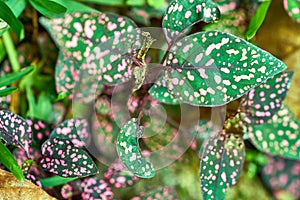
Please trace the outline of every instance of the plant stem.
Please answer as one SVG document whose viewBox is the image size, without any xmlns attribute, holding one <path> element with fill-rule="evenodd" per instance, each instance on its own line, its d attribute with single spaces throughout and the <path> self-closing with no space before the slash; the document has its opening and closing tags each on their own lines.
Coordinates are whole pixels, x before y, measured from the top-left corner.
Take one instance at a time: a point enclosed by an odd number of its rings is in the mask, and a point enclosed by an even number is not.
<svg viewBox="0 0 300 200">
<path fill-rule="evenodd" d="M 11 65 L 12 69 L 13 72 L 17 72 L 20 71 L 21 67 L 20 63 L 19 62 L 17 52 L 11 37 L 9 31 L 6 31 L 3 35 L 3 40 L 4 44 L 8 57 L 9 60 Z"/>
<path fill-rule="evenodd" d="M 10 31 L 6 31 L 3 35 L 3 40 L 4 46 L 6 50 L 12 69 L 13 72 L 17 72 L 20 71 L 21 67 L 21 66 L 18 59 L 17 51 L 14 44 L 9 32 Z M 19 108 L 20 102 L 19 95 L 20 95 L 19 91 L 17 91 L 11 94 L 11 99 L 10 110 L 14 113 L 18 114 L 19 112 Z M 11 85 L 17 87 L 18 85 L 18 83 L 14 83 Z"/>
</svg>

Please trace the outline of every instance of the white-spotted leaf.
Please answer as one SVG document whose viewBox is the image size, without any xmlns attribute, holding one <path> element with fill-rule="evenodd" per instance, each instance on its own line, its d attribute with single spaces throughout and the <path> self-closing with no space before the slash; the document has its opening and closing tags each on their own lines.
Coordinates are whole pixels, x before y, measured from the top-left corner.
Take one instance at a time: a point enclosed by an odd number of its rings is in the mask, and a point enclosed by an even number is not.
<svg viewBox="0 0 300 200">
<path fill-rule="evenodd" d="M 118 136 L 117 141 L 117 152 L 120 159 L 126 168 L 137 176 L 143 178 L 151 178 L 155 175 L 155 171 L 153 167 L 152 163 L 149 162 L 144 158 L 142 156 L 139 148 L 138 139 L 143 134 L 144 128 L 143 126 L 139 126 L 138 120 L 135 118 L 133 118 L 127 122 L 122 128 Z"/>
<path fill-rule="evenodd" d="M 82 149 L 75 146 L 70 140 L 55 138 L 51 138 L 45 142 L 42 146 L 42 154 L 43 158 L 40 163 L 41 167 L 45 170 L 59 175 L 63 177 L 83 177 L 91 175 L 98 173 L 98 170 L 96 165 L 91 158 L 87 152 Z"/>
<path fill-rule="evenodd" d="M 295 116 L 284 103 L 278 112 L 274 115 L 273 115 L 272 119 L 263 124 L 249 127 L 248 129 L 249 133 L 249 137 L 252 143 L 261 151 L 274 155 L 285 157 L 291 159 L 298 159 L 299 161 L 300 155 L 300 136 L 299 131 L 300 123 Z"/>
<path fill-rule="evenodd" d="M 209 31 L 194 34 L 186 37 L 177 42 L 172 49 L 166 61 L 167 68 L 165 71 L 164 78 L 167 83 L 168 91 L 181 102 L 199 106 L 221 106 L 240 97 L 255 87 L 263 83 L 269 78 L 282 71 L 287 67 L 284 63 L 267 52 L 242 39 L 227 33 L 216 31 Z M 157 85 L 163 85 L 161 82 Z M 156 99 L 164 98 L 163 96 Z"/>
<path fill-rule="evenodd" d="M 29 149 L 32 142 L 32 132 L 31 128 L 25 119 L 7 110 L 0 110 L 0 138 L 3 138 L 8 144 L 12 144 L 18 146 L 22 148 L 26 151 L 27 155 L 29 155 Z"/>
<path fill-rule="evenodd" d="M 163 18 L 162 26 L 164 29 L 165 36 L 169 44 L 174 41 L 180 37 L 180 33 L 184 32 L 188 28 L 194 24 L 201 21 L 207 22 L 212 22 L 218 20 L 220 16 L 220 12 L 217 6 L 213 1 L 209 0 L 173 0 L 167 9 L 165 14 Z"/>
<path fill-rule="evenodd" d="M 300 1 L 298 0 L 283 0 L 284 8 L 290 17 L 294 19 L 295 20 L 300 23 Z"/>
<path fill-rule="evenodd" d="M 244 120 L 249 124 L 260 124 L 264 123 L 270 119 L 271 119 L 274 114 L 281 108 L 282 101 L 283 101 L 289 89 L 293 73 L 292 70 L 288 72 L 283 72 L 276 75 L 267 80 L 266 82 L 253 89 L 242 97 L 240 104 L 241 109 L 245 111 L 245 116 Z"/>
<path fill-rule="evenodd" d="M 221 200 L 225 198 L 226 189 L 236 184 L 239 177 L 242 171 L 245 153 L 245 146 L 242 137 L 238 135 L 226 133 L 223 130 L 210 139 L 208 141 L 205 145 L 203 151 L 200 164 L 200 175 L 201 187 L 203 195 L 203 199 L 212 199 Z"/>
</svg>

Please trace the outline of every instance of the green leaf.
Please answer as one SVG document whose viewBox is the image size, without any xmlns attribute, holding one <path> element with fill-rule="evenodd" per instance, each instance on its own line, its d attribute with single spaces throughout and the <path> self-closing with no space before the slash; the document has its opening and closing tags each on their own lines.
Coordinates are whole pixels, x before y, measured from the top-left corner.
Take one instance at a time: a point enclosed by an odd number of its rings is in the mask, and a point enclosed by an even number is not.
<svg viewBox="0 0 300 200">
<path fill-rule="evenodd" d="M 259 29 L 263 22 L 265 18 L 268 11 L 269 7 L 271 3 L 271 0 L 265 0 L 264 2 L 263 0 L 257 9 L 252 17 L 248 28 L 245 34 L 245 39 L 248 40 L 252 39 L 255 35 L 258 29 Z"/>
<path fill-rule="evenodd" d="M 14 87 L 6 87 L 8 88 L 0 89 L 0 97 L 6 96 L 16 91 L 18 88 Z"/>
<path fill-rule="evenodd" d="M 41 120 L 45 121 L 49 121 L 49 117 L 52 111 L 52 107 L 51 100 L 50 96 L 47 93 L 43 92 L 39 95 L 37 102 L 33 108 L 31 106 L 27 114 L 29 116 L 33 118 L 41 119 Z"/>
<path fill-rule="evenodd" d="M 4 39 L 0 38 L 0 61 L 1 63 L 4 59 L 6 55 L 6 50 L 4 45 L 3 40 Z"/>
<path fill-rule="evenodd" d="M 143 158 L 140 151 L 138 142 L 138 138 L 143 134 L 144 128 L 143 126 L 139 126 L 138 122 L 136 118 L 133 118 L 127 122 L 122 128 L 118 136 L 117 140 L 117 144 L 116 146 L 118 155 L 121 160 L 121 161 L 126 168 L 137 176 L 143 178 L 151 178 L 155 175 L 155 171 L 152 164 Z"/>
<path fill-rule="evenodd" d="M 145 4 L 145 0 L 127 0 L 126 3 L 126 5 L 131 6 L 143 6 Z"/>
<path fill-rule="evenodd" d="M 12 154 L 6 146 L 0 141 L 0 163 L 1 163 L 14 174 L 15 177 L 22 182 L 24 181 L 24 175 L 20 167 Z"/>
<path fill-rule="evenodd" d="M 201 21 L 207 22 L 212 22 L 218 20 L 220 17 L 220 12 L 217 6 L 213 1 L 209 0 L 173 0 L 167 9 L 163 18 L 162 26 L 164 29 L 165 36 L 169 45 L 172 41 L 176 41 L 181 35 L 179 34 L 183 32 L 187 29 L 194 24 Z"/>
<path fill-rule="evenodd" d="M 25 8 L 27 3 L 27 1 L 25 0 L 9 0 L 7 1 L 6 2 L 7 6 L 11 8 L 12 11 L 16 17 L 19 17 Z"/>
<path fill-rule="evenodd" d="M 237 183 L 237 181 L 241 174 L 243 166 L 245 154 L 245 146 L 242 138 L 238 135 L 226 133 L 222 131 L 212 138 L 205 144 L 200 164 L 200 173 L 201 189 L 203 194 L 203 199 L 212 199 L 221 200 L 225 199 L 225 195 L 227 188 L 231 187 Z"/>
<path fill-rule="evenodd" d="M 103 0 L 81 0 L 81 2 L 86 2 L 91 3 L 102 4 L 112 6 L 124 6 L 125 4 L 125 0 L 109 0 L 111 1 Z"/>
<path fill-rule="evenodd" d="M 300 160 L 300 146 L 299 142 L 300 140 L 300 136 L 299 131 L 300 123 L 295 116 L 284 103 L 281 108 L 272 118 L 272 119 L 263 124 L 249 127 L 248 129 L 249 133 L 249 137 L 251 141 L 254 145 L 257 148 L 261 151 L 274 155 L 279 155 L 286 158 Z"/>
<path fill-rule="evenodd" d="M 65 13 L 81 12 L 85 12 L 83 11 L 90 12 L 101 12 L 97 10 L 88 6 L 73 0 L 52 0 L 59 4 L 67 8 L 67 12 Z"/>
<path fill-rule="evenodd" d="M 67 8 L 60 4 L 52 0 L 29 0 L 29 1 L 34 8 L 42 14 L 47 17 L 52 18 L 56 16 L 57 15 L 65 13 L 67 10 Z"/>
<path fill-rule="evenodd" d="M 42 185 L 43 188 L 59 186 L 75 180 L 77 179 L 77 177 L 75 178 L 67 178 L 59 176 L 51 176 L 53 177 L 44 178 L 40 179 L 40 181 Z"/>
<path fill-rule="evenodd" d="M 150 6 L 157 9 L 162 9 L 164 5 L 166 2 L 165 0 L 147 0 L 147 2 L 149 5 Z"/>
<path fill-rule="evenodd" d="M 15 82 L 19 80 L 23 77 L 30 73 L 33 69 L 33 67 L 31 66 L 29 67 L 28 67 L 24 69 L 19 72 L 17 72 L 11 73 L 1 77 L 0 82 L 0 88 L 6 86 L 10 85 L 10 84 Z"/>
<path fill-rule="evenodd" d="M 290 85 L 293 74 L 293 71 L 289 71 L 287 72 L 283 72 L 276 75 L 267 80 L 266 82 L 253 89 L 245 95 L 242 98 L 240 102 L 240 109 L 244 111 L 245 113 L 244 121 L 249 124 L 260 124 L 264 123 L 272 118 L 272 117 L 281 107 L 282 102 L 286 96 Z"/>
<path fill-rule="evenodd" d="M 294 19 L 295 20 L 300 23 L 300 1 L 298 0 L 283 0 L 284 8 L 290 17 Z"/>
<path fill-rule="evenodd" d="M 98 173 L 98 170 L 96 165 L 91 158 L 87 152 L 82 149 L 75 146 L 70 140 L 55 138 L 51 138 L 46 141 L 42 146 L 42 154 L 43 158 L 40 163 L 41 167 L 45 170 L 59 175 L 63 177 L 84 177 L 92 175 Z"/>
<path fill-rule="evenodd" d="M 166 60 L 167 65 L 163 79 L 167 82 L 168 92 L 181 102 L 197 106 L 221 106 L 242 96 L 253 88 L 261 84 L 271 77 L 287 68 L 284 63 L 269 53 L 240 38 L 227 33 L 215 31 L 210 31 L 206 32 L 202 32 L 191 35 L 179 40 L 171 50 Z M 161 95 L 155 99 L 165 99 Z M 157 83 L 157 85 L 163 85 L 163 83 Z"/>
<path fill-rule="evenodd" d="M 105 84 L 114 85 L 119 82 L 127 81 L 131 76 L 131 71 L 128 67 L 132 64 L 132 57 L 125 55 L 131 55 L 139 49 L 141 45 L 141 41 L 140 32 L 135 23 L 128 18 L 112 14 L 103 14 L 92 12 L 77 12 L 70 14 L 66 14 L 65 16 L 51 20 L 45 18 L 41 18 L 40 21 L 46 28 L 52 36 L 58 46 L 65 55 L 70 58 L 81 64 L 81 77 L 80 79 L 85 81 L 89 78 L 91 83 L 96 83 L 100 82 Z M 61 34 L 62 31 L 67 34 Z"/>
<path fill-rule="evenodd" d="M 1 10 L 0 14 L 0 18 L 6 22 L 10 27 L 16 33 L 19 38 L 20 39 L 24 38 L 24 31 L 22 23 L 19 21 L 10 8 L 10 7 L 7 6 L 7 4 L 1 1 L 0 2 L 0 10 Z"/>
</svg>

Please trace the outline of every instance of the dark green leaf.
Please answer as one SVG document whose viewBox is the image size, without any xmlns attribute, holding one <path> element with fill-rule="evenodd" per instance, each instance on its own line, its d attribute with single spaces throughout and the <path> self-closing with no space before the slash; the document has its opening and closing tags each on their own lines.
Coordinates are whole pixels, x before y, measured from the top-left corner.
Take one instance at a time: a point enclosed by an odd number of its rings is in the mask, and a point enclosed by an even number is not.
<svg viewBox="0 0 300 200">
<path fill-rule="evenodd" d="M 173 0 L 167 9 L 165 14 L 163 18 L 162 26 L 164 30 L 166 38 L 169 44 L 173 41 L 176 41 L 177 38 L 180 37 L 180 33 L 184 32 L 188 28 L 194 24 L 200 21 L 208 22 L 212 22 L 218 20 L 220 16 L 220 12 L 217 6 L 213 1 L 209 0 Z"/>
<path fill-rule="evenodd" d="M 82 199 L 113 199 L 113 193 L 111 190 L 111 189 L 105 181 L 97 177 L 90 177 L 92 178 L 87 178 L 82 181 L 81 185 L 82 189 L 82 193 L 81 195 Z"/>
<path fill-rule="evenodd" d="M 296 119 L 295 115 L 291 112 L 285 104 L 282 104 L 282 106 L 278 112 L 272 117 L 272 119 L 263 124 L 249 127 L 248 129 L 249 133 L 249 137 L 252 143 L 261 151 L 274 155 L 279 155 L 287 158 L 294 159 L 300 159 L 300 136 L 299 132 L 300 122 Z"/>
<path fill-rule="evenodd" d="M 274 114 L 281 108 L 282 101 L 283 101 L 289 89 L 293 74 L 292 70 L 288 72 L 283 72 L 276 75 L 267 80 L 266 82 L 253 89 L 245 95 L 242 98 L 240 102 L 240 109 L 244 111 L 245 115 L 244 120 L 249 124 L 260 124 L 264 123 L 270 119 L 271 119 Z"/>
<path fill-rule="evenodd" d="M 40 181 L 42 185 L 43 188 L 59 186 L 75 180 L 77 179 L 77 177 L 75 178 L 67 178 L 59 176 L 51 176 L 53 177 L 44 178 L 40 179 Z"/>
<path fill-rule="evenodd" d="M 12 172 L 17 179 L 23 182 L 24 180 L 24 175 L 20 167 L 12 154 L 4 144 L 0 141 L 0 163 L 1 163 L 8 169 Z"/>
<path fill-rule="evenodd" d="M 29 1 L 34 8 L 42 14 L 47 17 L 52 18 L 56 16 L 57 15 L 65 13 L 67 10 L 67 8 L 60 4 L 54 1 L 50 0 L 29 0 Z"/>
<path fill-rule="evenodd" d="M 87 152 L 82 149 L 75 146 L 70 140 L 55 138 L 51 138 L 45 142 L 42 146 L 42 154 L 43 158 L 40 163 L 41 167 L 45 170 L 59 175 L 63 177 L 84 177 L 92 175 L 98 173 L 98 170 L 96 165 L 91 158 Z"/>
<path fill-rule="evenodd" d="M 169 93 L 181 102 L 199 106 L 221 106 L 240 97 L 255 87 L 266 81 L 269 78 L 286 69 L 287 66 L 281 61 L 269 53 L 253 45 L 242 39 L 227 33 L 215 31 L 207 31 L 194 34 L 186 37 L 177 42 L 166 60 L 167 67 L 163 78 L 168 88 Z M 159 100 L 165 98 L 164 96 L 154 97 Z M 165 85 L 162 83 L 157 83 L 157 85 Z"/>
<path fill-rule="evenodd" d="M 236 184 L 238 179 L 241 174 L 243 166 L 245 153 L 245 146 L 242 138 L 238 135 L 225 133 L 223 130 L 213 137 L 205 144 L 201 159 L 200 166 L 200 174 L 201 188 L 203 195 L 203 199 L 212 199 L 221 200 L 225 199 L 226 189 Z"/>
<path fill-rule="evenodd" d="M 31 127 L 27 124 L 26 120 L 19 116 L 7 110 L 0 110 L 0 137 L 4 139 L 8 144 L 12 144 L 20 147 L 24 149 L 27 153 L 27 155 L 29 155 L 29 151 L 30 145 L 32 142 L 32 134 Z"/>
<path fill-rule="evenodd" d="M 258 29 L 259 29 L 263 22 L 265 18 L 268 11 L 269 7 L 271 3 L 271 0 L 265 0 L 264 2 L 263 0 L 252 17 L 249 25 L 248 29 L 245 34 L 245 39 L 248 40 L 249 40 L 254 37 Z"/>
<path fill-rule="evenodd" d="M 57 138 L 71 140 L 75 147 L 84 147 L 89 137 L 89 129 L 87 120 L 83 119 L 70 119 L 61 123 L 51 132 L 50 137 L 51 138 Z"/>
<path fill-rule="evenodd" d="M 16 91 L 18 88 L 14 87 L 6 87 L 8 88 L 0 89 L 0 97 L 6 96 Z"/>
<path fill-rule="evenodd" d="M 33 69 L 33 68 L 34 67 L 30 66 L 19 72 L 17 72 L 11 73 L 1 77 L 0 82 L 0 88 L 6 86 L 10 85 L 10 84 L 15 82 L 19 80 L 26 75 L 30 73 Z"/>
<path fill-rule="evenodd" d="M 24 37 L 24 31 L 22 23 L 19 21 L 10 8 L 10 7 L 7 6 L 7 4 L 1 1 L 0 2 L 0 10 L 1 10 L 0 14 L 0 18 L 6 22 L 12 29 L 17 35 L 20 39 Z"/>
<path fill-rule="evenodd" d="M 137 176 L 143 178 L 151 178 L 155 175 L 155 171 L 151 163 L 146 160 L 142 156 L 139 148 L 138 139 L 143 133 L 145 127 L 139 126 L 138 122 L 136 118 L 133 118 L 127 122 L 122 128 L 118 136 L 117 141 L 117 152 L 123 164 L 126 168 Z"/>
</svg>

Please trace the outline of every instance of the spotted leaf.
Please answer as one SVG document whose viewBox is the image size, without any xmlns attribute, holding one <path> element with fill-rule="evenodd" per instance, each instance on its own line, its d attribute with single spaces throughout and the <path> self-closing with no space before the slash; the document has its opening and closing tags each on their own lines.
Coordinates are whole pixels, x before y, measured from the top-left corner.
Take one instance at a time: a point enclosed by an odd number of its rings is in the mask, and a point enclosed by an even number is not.
<svg viewBox="0 0 300 200">
<path fill-rule="evenodd" d="M 26 121 L 26 120 L 19 116 L 7 110 L 0 110 L 0 138 L 3 138 L 8 144 L 12 144 L 20 147 L 24 149 L 27 153 L 28 156 L 29 154 L 29 149 L 32 142 L 32 132 L 31 128 Z"/>
<path fill-rule="evenodd" d="M 170 43 L 177 40 L 181 33 L 194 24 L 201 21 L 207 22 L 212 22 L 218 20 L 220 16 L 220 12 L 217 6 L 213 1 L 209 0 L 173 0 L 167 9 L 162 22 L 162 26 L 164 29 L 165 36 L 169 44 Z"/>
<path fill-rule="evenodd" d="M 268 165 L 264 166 L 261 173 L 263 181 L 265 182 L 267 186 L 275 195 L 279 193 L 280 190 L 288 191 L 294 198 L 295 199 L 299 199 L 300 197 L 300 161 L 291 160 L 282 158 L 277 156 L 276 157 L 268 156 Z"/>
<path fill-rule="evenodd" d="M 126 170 L 121 163 L 117 162 L 118 163 L 112 163 L 104 174 L 104 178 L 106 181 L 107 182 L 112 185 L 116 188 L 124 188 L 132 186 L 133 184 L 139 180 L 139 178 L 132 173 Z"/>
<path fill-rule="evenodd" d="M 165 187 L 159 186 L 159 187 L 150 191 L 145 192 L 141 192 L 139 195 L 139 196 L 134 197 L 130 200 L 144 200 L 142 199 L 153 200 L 158 199 L 165 200 L 169 200 L 178 199 L 178 195 L 175 189 L 169 187 Z"/>
<path fill-rule="evenodd" d="M 300 159 L 300 137 L 299 130 L 300 124 L 293 113 L 289 109 L 284 103 L 278 112 L 272 117 L 272 119 L 263 124 L 249 127 L 248 130 L 251 141 L 258 149 L 264 152 L 274 155 L 279 155 L 287 158 L 294 159 Z"/>
<path fill-rule="evenodd" d="M 201 187 L 203 195 L 203 199 L 214 199 L 221 200 L 225 198 L 225 193 L 227 188 L 231 187 L 236 184 L 238 179 L 241 174 L 244 160 L 245 152 L 245 146 L 243 140 L 240 136 L 232 134 L 226 134 L 223 130 L 210 139 L 204 147 L 200 164 L 200 175 Z"/>
<path fill-rule="evenodd" d="M 32 119 L 26 119 L 26 121 L 31 127 L 32 131 L 33 145 L 37 148 L 35 149 L 40 149 L 41 145 L 47 140 L 50 135 L 51 130 L 50 129 L 51 125 L 44 122 L 38 119 L 34 119 L 36 118 Z"/>
<path fill-rule="evenodd" d="M 113 199 L 113 193 L 111 190 L 111 189 L 105 181 L 100 179 L 96 177 L 91 177 L 93 178 L 86 178 L 82 181 L 81 186 L 83 191 L 81 195 L 82 199 L 85 200 L 108 199 L 107 200 Z"/>
<path fill-rule="evenodd" d="M 144 127 L 143 126 L 139 126 L 137 118 L 133 118 L 127 122 L 122 128 L 118 136 L 117 140 L 117 144 L 116 146 L 118 155 L 125 167 L 135 175 L 142 178 L 151 178 L 155 175 L 155 171 L 151 163 L 146 160 L 142 156 L 139 148 L 138 139 L 142 135 L 144 131 Z"/>
<path fill-rule="evenodd" d="M 70 140 L 55 138 L 51 138 L 45 142 L 42 146 L 42 154 L 43 158 L 40 163 L 41 167 L 45 170 L 53 173 L 63 177 L 83 177 L 91 175 L 98 173 L 98 169 L 92 159 L 87 152 L 82 149 L 75 146 Z"/>
<path fill-rule="evenodd" d="M 64 52 L 60 52 L 56 63 L 55 70 L 55 76 L 56 88 L 57 92 L 64 92 L 71 95 L 73 88 L 74 90 L 75 82 L 79 80 L 79 77 L 80 63 L 74 59 L 68 56 Z"/>
<path fill-rule="evenodd" d="M 167 104 L 175 105 L 180 103 L 168 90 L 166 83 L 166 81 L 161 78 L 158 82 L 151 87 L 149 91 L 148 91 L 151 96 L 161 102 Z"/>
<path fill-rule="evenodd" d="M 283 0 L 284 8 L 290 17 L 294 19 L 295 20 L 300 23 L 300 1 L 298 0 Z"/>
<path fill-rule="evenodd" d="M 276 75 L 267 80 L 266 82 L 251 90 L 247 94 L 243 96 L 240 105 L 241 109 L 245 111 L 245 116 L 244 120 L 249 124 L 261 124 L 272 118 L 273 115 L 279 110 L 284 99 L 289 89 L 293 73 L 294 72 L 283 72 Z"/>
<path fill-rule="evenodd" d="M 246 41 L 235 36 L 227 33 L 215 31 L 207 31 L 194 34 L 184 38 L 176 43 L 166 61 L 168 67 L 165 71 L 164 78 L 167 82 L 168 91 L 181 102 L 199 106 L 218 106 L 223 105 L 238 98 L 276 74 L 286 69 L 287 66 L 281 61 L 276 58 L 269 53 L 251 44 Z"/>
<path fill-rule="evenodd" d="M 132 61 L 132 57 L 128 56 L 136 53 L 141 46 L 141 41 L 140 32 L 135 23 L 128 18 L 119 16 L 114 14 L 107 14 L 92 12 L 76 12 L 71 14 L 67 14 L 59 18 L 51 19 L 41 18 L 40 22 L 46 27 L 61 50 L 63 52 L 69 57 L 82 64 L 80 69 L 84 71 L 85 78 L 90 76 L 96 80 L 94 81 L 101 81 L 102 83 L 114 85 L 120 81 L 127 81 L 131 76 L 131 70 L 129 67 Z"/>
<path fill-rule="evenodd" d="M 89 138 L 89 131 L 88 122 L 84 119 L 70 119 L 65 121 L 60 124 L 51 132 L 50 137 L 51 138 L 58 138 L 70 140 L 77 147 L 81 147 L 86 146 L 86 144 Z"/>
<path fill-rule="evenodd" d="M 83 194 L 82 193 L 81 181 L 82 182 L 79 178 L 78 180 L 73 181 L 66 184 L 62 186 L 61 190 L 61 194 L 64 199 L 72 199 L 72 197 L 79 195 Z"/>
</svg>

